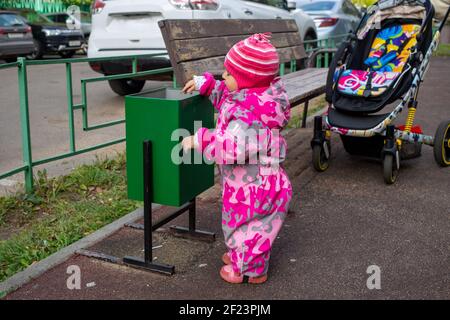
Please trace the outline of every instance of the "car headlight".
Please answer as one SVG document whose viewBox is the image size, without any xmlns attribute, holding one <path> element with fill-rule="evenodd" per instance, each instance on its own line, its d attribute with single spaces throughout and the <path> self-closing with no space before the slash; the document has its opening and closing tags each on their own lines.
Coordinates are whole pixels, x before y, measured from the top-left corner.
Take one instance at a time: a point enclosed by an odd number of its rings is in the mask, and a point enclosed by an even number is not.
<svg viewBox="0 0 450 320">
<path fill-rule="evenodd" d="M 61 34 L 61 30 L 55 29 L 44 29 L 42 30 L 46 35 L 47 36 L 57 36 Z"/>
</svg>

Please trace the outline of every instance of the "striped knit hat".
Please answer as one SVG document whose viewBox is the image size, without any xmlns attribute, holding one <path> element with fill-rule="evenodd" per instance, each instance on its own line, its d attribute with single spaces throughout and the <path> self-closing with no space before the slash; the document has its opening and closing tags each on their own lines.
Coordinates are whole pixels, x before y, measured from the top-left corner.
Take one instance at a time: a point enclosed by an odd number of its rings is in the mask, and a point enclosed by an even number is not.
<svg viewBox="0 0 450 320">
<path fill-rule="evenodd" d="M 239 89 L 258 87 L 267 87 L 277 74 L 279 65 L 279 58 L 276 49 L 269 41 L 270 33 L 255 34 L 246 39 L 239 42 L 230 49 L 225 58 L 224 65 L 227 71 L 236 79 Z"/>
</svg>

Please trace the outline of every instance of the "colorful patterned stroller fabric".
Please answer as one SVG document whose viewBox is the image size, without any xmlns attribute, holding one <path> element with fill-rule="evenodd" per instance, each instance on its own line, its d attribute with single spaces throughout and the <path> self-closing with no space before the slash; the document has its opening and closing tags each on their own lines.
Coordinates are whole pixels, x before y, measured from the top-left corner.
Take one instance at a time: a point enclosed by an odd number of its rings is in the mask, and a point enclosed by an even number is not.
<svg viewBox="0 0 450 320">
<path fill-rule="evenodd" d="M 350 95 L 363 96 L 364 92 L 367 88 L 367 83 L 369 79 L 369 74 L 371 79 L 371 85 L 370 96 L 378 96 L 385 92 L 396 79 L 399 74 L 400 73 L 394 72 L 364 71 L 360 70 L 353 70 L 349 69 L 342 72 L 338 84 L 338 88 L 340 92 L 345 93 Z"/>
<path fill-rule="evenodd" d="M 420 30 L 420 26 L 415 24 L 409 24 L 407 25 L 396 25 L 387 28 L 380 31 L 374 41 L 368 57 L 365 61 L 365 64 L 375 71 L 401 72 L 410 54 L 411 48 L 417 43 L 416 36 Z"/>
<path fill-rule="evenodd" d="M 416 37 L 420 29 L 420 25 L 412 24 L 405 24 L 403 25 L 394 25 L 381 30 L 377 35 L 373 43 L 368 56 L 363 63 L 367 66 L 367 71 L 350 69 L 336 72 L 335 76 L 340 76 L 338 82 L 338 90 L 342 93 L 349 95 L 358 96 L 375 97 L 380 95 L 388 89 L 402 72 L 411 52 L 411 50 L 417 43 Z"/>
</svg>

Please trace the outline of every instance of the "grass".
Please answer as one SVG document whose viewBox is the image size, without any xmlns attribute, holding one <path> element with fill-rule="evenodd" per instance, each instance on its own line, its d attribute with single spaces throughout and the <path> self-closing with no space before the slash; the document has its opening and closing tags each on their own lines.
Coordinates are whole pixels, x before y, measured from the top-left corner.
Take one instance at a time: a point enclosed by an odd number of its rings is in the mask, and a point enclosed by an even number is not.
<svg viewBox="0 0 450 320">
<path fill-rule="evenodd" d="M 0 198 L 0 234 L 8 234 L 6 238 L 0 241 L 0 282 L 34 263 L 45 258 L 62 248 L 97 230 L 103 226 L 125 215 L 140 206 L 139 202 L 128 200 L 126 192 L 125 159 L 124 154 L 112 159 L 97 160 L 91 165 L 83 165 L 77 168 L 68 175 L 55 178 L 48 178 L 46 172 L 39 172 L 36 179 L 36 190 L 33 195 L 19 194 Z"/>
<path fill-rule="evenodd" d="M 446 44 L 440 43 L 435 53 L 435 56 L 450 56 L 450 44 Z"/>
<path fill-rule="evenodd" d="M 301 127 L 303 110 L 303 104 L 300 106 L 298 106 L 291 109 L 291 118 L 288 123 L 287 126 L 288 129 L 296 128 L 300 128 Z M 309 116 L 315 113 L 325 107 L 327 102 L 326 103 L 325 96 L 323 95 L 316 98 L 310 100 L 307 115 Z"/>
</svg>

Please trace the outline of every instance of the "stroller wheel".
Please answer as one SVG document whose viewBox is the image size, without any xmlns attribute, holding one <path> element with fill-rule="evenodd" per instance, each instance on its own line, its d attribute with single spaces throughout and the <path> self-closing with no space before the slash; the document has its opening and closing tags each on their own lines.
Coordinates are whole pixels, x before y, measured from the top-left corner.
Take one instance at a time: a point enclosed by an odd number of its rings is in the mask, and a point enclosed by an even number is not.
<svg viewBox="0 0 450 320">
<path fill-rule="evenodd" d="M 443 167 L 450 166 L 450 121 L 444 121 L 440 123 L 435 135 L 434 146 L 434 154 L 435 160 L 437 164 Z"/>
<path fill-rule="evenodd" d="M 322 145 L 314 145 L 313 148 L 312 159 L 313 165 L 316 171 L 321 172 L 323 172 L 327 170 L 329 166 L 330 152 L 330 144 L 329 142 L 325 140 Z"/>
<path fill-rule="evenodd" d="M 391 154 L 385 154 L 383 160 L 383 170 L 384 180 L 386 184 L 393 184 L 396 180 L 398 176 L 399 170 L 399 155 L 398 151 L 397 151 L 395 156 Z"/>
</svg>

